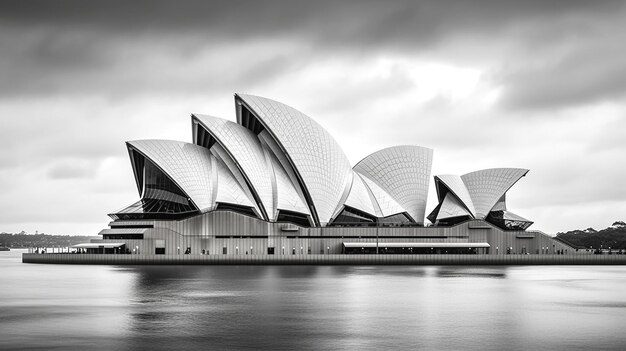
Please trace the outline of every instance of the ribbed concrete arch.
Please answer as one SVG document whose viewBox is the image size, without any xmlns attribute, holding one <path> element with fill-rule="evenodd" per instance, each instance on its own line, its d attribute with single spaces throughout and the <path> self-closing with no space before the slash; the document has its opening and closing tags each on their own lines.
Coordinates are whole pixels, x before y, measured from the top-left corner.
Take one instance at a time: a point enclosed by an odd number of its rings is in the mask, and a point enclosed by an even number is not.
<svg viewBox="0 0 626 351">
<path fill-rule="evenodd" d="M 273 194 L 271 165 L 267 164 L 261 143 L 257 136 L 249 130 L 242 126 L 233 122 L 219 118 L 205 115 L 193 114 L 192 119 L 193 123 L 199 124 L 199 127 L 204 128 L 222 147 L 228 154 L 243 175 L 246 183 L 259 207 L 264 219 L 271 220 L 275 211 Z"/>
<path fill-rule="evenodd" d="M 301 112 L 291 107 L 276 101 L 256 96 L 241 94 L 237 94 L 235 98 L 237 103 L 242 103 L 254 114 L 262 124 L 264 129 L 270 133 L 287 157 L 296 173 L 299 184 L 312 211 L 311 212 L 317 224 L 326 225 L 331 219 L 335 211 L 341 204 L 342 196 L 346 194 L 351 182 L 351 169 L 349 161 L 334 138 L 319 124 Z"/>
<path fill-rule="evenodd" d="M 207 211 L 213 209 L 214 205 L 214 200 L 213 186 L 211 176 L 211 155 L 208 149 L 192 144 L 178 141 L 164 140 L 138 140 L 126 142 L 129 152 L 138 152 L 152 162 L 168 176 L 189 198 L 194 205 L 201 211 Z M 136 177 L 142 176 L 143 170 L 134 169 Z"/>
<path fill-rule="evenodd" d="M 395 199 L 407 212 L 415 222 L 423 224 L 430 181 L 433 153 L 432 149 L 416 146 L 405 145 L 387 148 L 376 152 L 366 157 L 355 166 L 354 170 L 362 174 L 373 181 Z"/>
<path fill-rule="evenodd" d="M 475 217 L 479 219 L 485 218 L 503 195 L 522 177 L 528 173 L 529 169 L 511 168 L 492 168 L 473 172 L 466 174 L 461 177 L 472 199 L 475 210 Z"/>
</svg>

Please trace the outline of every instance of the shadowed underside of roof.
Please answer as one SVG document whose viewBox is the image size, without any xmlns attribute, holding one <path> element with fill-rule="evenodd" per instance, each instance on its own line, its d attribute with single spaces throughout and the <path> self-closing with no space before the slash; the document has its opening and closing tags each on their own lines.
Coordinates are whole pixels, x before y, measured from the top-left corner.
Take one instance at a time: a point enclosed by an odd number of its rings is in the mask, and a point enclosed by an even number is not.
<svg viewBox="0 0 626 351">
<path fill-rule="evenodd" d="M 209 150 L 193 144 L 168 140 L 138 140 L 128 142 L 127 146 L 133 160 L 132 152 L 137 152 L 147 158 L 163 171 L 190 199 L 200 211 L 212 210 L 214 204 L 211 179 L 211 156 Z M 144 176 L 143 170 L 134 165 L 134 171 L 139 187 Z M 143 189 L 138 190 L 143 196 Z"/>
</svg>

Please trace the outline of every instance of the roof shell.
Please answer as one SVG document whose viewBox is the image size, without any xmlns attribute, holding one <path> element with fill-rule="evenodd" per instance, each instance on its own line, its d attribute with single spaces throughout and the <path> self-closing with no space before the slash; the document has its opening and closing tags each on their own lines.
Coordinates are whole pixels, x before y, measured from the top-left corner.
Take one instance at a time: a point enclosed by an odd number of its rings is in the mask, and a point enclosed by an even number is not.
<svg viewBox="0 0 626 351">
<path fill-rule="evenodd" d="M 245 103 L 255 114 L 281 147 L 283 151 L 287 156 L 296 172 L 306 196 L 315 208 L 314 218 L 323 226 L 330 221 L 336 208 L 340 205 L 341 199 L 351 181 L 351 170 L 350 163 L 337 142 L 323 127 L 306 115 L 291 107 L 276 101 L 252 95 L 239 94 L 235 96 Z"/>
<path fill-rule="evenodd" d="M 365 176 L 356 172 L 355 173 L 359 175 L 364 182 L 371 193 L 374 200 L 373 203 L 375 205 L 376 215 L 378 217 L 387 217 L 395 214 L 404 213 L 408 211 L 402 206 L 391 196 L 382 188 L 373 181 Z"/>
<path fill-rule="evenodd" d="M 127 142 L 128 146 L 133 148 L 149 159 L 175 182 L 189 197 L 196 207 L 202 211 L 206 211 L 213 208 L 213 185 L 211 179 L 211 155 L 208 149 L 192 144 L 178 141 L 166 140 L 137 140 Z"/>
<path fill-rule="evenodd" d="M 223 119 L 205 115 L 195 114 L 191 117 L 200 123 L 217 141 L 222 147 L 231 157 L 245 178 L 246 182 L 250 187 L 253 195 L 259 199 L 267 216 L 266 219 L 271 219 L 272 215 L 275 211 L 273 198 L 272 175 L 270 167 L 267 163 L 261 143 L 257 136 L 245 127 L 230 121 Z"/>
<path fill-rule="evenodd" d="M 528 169 L 512 168 L 492 168 L 473 172 L 466 174 L 461 177 L 472 199 L 475 210 L 475 217 L 479 219 L 485 218 L 503 195 L 522 177 L 528 173 Z"/>
<path fill-rule="evenodd" d="M 460 202 L 457 197 L 450 193 L 447 193 L 444 199 L 437 215 L 436 220 L 440 220 L 450 218 L 465 216 L 471 216 L 467 210 Z"/>
<path fill-rule="evenodd" d="M 380 216 L 380 210 L 376 208 L 373 202 L 373 196 L 364 181 L 358 173 L 354 172 L 352 185 L 347 199 L 344 205 L 349 206 L 369 214 L 373 216 Z"/>
<path fill-rule="evenodd" d="M 439 175 L 435 177 L 435 179 L 438 190 L 438 196 L 444 195 L 440 188 L 442 184 L 456 196 L 467 209 L 472 216 L 474 217 L 475 211 L 472 199 L 463 181 L 460 176 L 456 175 Z"/>
<path fill-rule="evenodd" d="M 276 210 L 284 210 L 296 212 L 308 215 L 310 215 L 309 209 L 304 200 L 300 196 L 290 179 L 288 175 L 279 162 L 273 155 L 269 155 L 269 160 L 270 160 L 276 184 Z"/>
<path fill-rule="evenodd" d="M 363 159 L 353 169 L 373 181 L 395 199 L 417 223 L 424 223 L 424 218 L 432 165 L 433 149 L 409 145 L 403 145 L 386 148 L 373 153 Z"/>
<path fill-rule="evenodd" d="M 257 208 L 250 200 L 233 175 L 224 164 L 220 162 L 215 158 L 213 158 L 213 164 L 214 168 L 217 172 L 217 192 L 215 202 L 218 203 L 227 203 L 253 208 Z"/>
<path fill-rule="evenodd" d="M 509 211 L 503 210 L 503 219 L 507 220 L 523 222 L 531 222 L 531 223 L 533 222 L 523 217 Z"/>
</svg>

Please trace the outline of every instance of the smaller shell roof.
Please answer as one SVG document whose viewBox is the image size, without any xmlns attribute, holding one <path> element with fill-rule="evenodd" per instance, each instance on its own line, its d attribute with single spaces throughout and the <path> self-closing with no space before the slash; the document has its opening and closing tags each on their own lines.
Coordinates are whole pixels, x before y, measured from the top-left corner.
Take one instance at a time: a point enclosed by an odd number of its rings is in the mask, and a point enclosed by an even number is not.
<svg viewBox="0 0 626 351">
<path fill-rule="evenodd" d="M 380 210 L 377 211 L 377 209 L 373 202 L 373 196 L 361 177 L 358 173 L 354 172 L 353 181 L 347 200 L 345 201 L 345 205 L 351 207 L 369 214 L 373 216 L 378 216 Z"/>
<path fill-rule="evenodd" d="M 395 214 L 404 213 L 408 211 L 403 207 L 391 196 L 382 188 L 373 181 L 365 176 L 361 174 L 359 174 L 375 200 L 374 204 L 376 207 L 376 217 L 387 217 Z"/>
<path fill-rule="evenodd" d="M 188 196 L 198 209 L 204 212 L 213 208 L 213 199 L 211 175 L 211 155 L 208 149 L 192 144 L 178 141 L 166 140 L 136 140 L 127 142 L 127 146 L 138 152 L 151 161 L 165 173 Z"/>
<path fill-rule="evenodd" d="M 354 166 L 354 170 L 368 178 L 390 195 L 417 223 L 423 223 L 426 207 L 433 157 L 433 149 L 411 145 L 402 145 L 383 149 L 370 154 Z"/>
<path fill-rule="evenodd" d="M 472 199 L 475 210 L 475 217 L 481 219 L 485 218 L 501 197 L 522 177 L 528 173 L 529 169 L 513 168 L 493 168 L 476 171 L 466 174 L 461 177 Z"/>
<path fill-rule="evenodd" d="M 461 204 L 465 206 L 473 217 L 475 213 L 473 202 L 469 193 L 463 181 L 460 176 L 456 175 L 439 175 L 435 177 L 435 182 L 439 181 L 441 183 L 457 197 L 461 202 Z M 441 184 L 436 184 L 439 192 L 438 196 L 444 195 L 440 188 Z"/>
<path fill-rule="evenodd" d="M 439 220 L 463 216 L 472 216 L 463 205 L 459 201 L 457 197 L 450 193 L 447 193 L 441 206 L 436 219 Z"/>
<path fill-rule="evenodd" d="M 503 213 L 503 219 L 507 220 L 523 222 L 527 222 L 531 223 L 533 222 L 529 220 L 516 214 L 509 211 L 504 210 Z"/>
</svg>

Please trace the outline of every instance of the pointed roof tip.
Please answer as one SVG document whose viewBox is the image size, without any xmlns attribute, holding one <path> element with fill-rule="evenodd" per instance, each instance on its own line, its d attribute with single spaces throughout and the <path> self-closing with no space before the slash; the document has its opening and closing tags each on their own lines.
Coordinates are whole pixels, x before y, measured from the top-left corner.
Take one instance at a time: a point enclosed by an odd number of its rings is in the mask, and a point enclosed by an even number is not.
<svg viewBox="0 0 626 351">
<path fill-rule="evenodd" d="M 134 140 L 129 140 L 124 143 L 129 144 L 134 144 L 142 142 L 156 142 L 171 143 L 175 143 L 194 144 L 185 141 L 169 139 L 138 139 Z"/>
<path fill-rule="evenodd" d="M 245 100 L 245 97 L 253 97 L 264 98 L 264 97 L 252 94 L 237 92 L 234 93 L 234 98 L 237 99 Z"/>
<path fill-rule="evenodd" d="M 494 168 L 489 168 L 481 169 L 470 172 L 462 175 L 464 175 L 481 172 L 494 171 L 500 170 L 517 171 L 523 171 L 524 175 L 530 171 L 530 170 L 525 168 L 511 167 L 492 167 Z"/>
<path fill-rule="evenodd" d="M 202 122 L 203 119 L 210 120 L 221 120 L 235 123 L 234 122 L 228 119 L 212 115 L 205 114 L 199 113 L 192 113 L 191 115 L 192 119 L 198 120 L 198 121 Z"/>
<path fill-rule="evenodd" d="M 415 149 L 426 150 L 430 152 L 430 153 L 432 157 L 434 153 L 434 149 L 427 147 L 416 145 L 407 144 L 404 144 L 400 145 L 396 145 L 390 146 L 380 149 L 377 150 L 365 156 L 360 160 L 353 166 L 353 170 L 355 168 L 361 163 L 367 159 L 379 153 L 387 152 L 392 149 L 412 148 Z"/>
<path fill-rule="evenodd" d="M 466 173 L 461 175 L 462 176 L 469 175 L 469 174 L 481 172 L 495 170 L 517 170 L 524 171 L 522 175 L 522 176 L 526 176 L 530 170 L 531 169 L 521 168 L 504 167 L 500 168 L 490 168 L 482 169 Z M 438 175 L 434 175 L 434 178 L 440 179 L 443 177 L 454 177 L 461 176 L 454 174 L 436 174 Z"/>
</svg>

